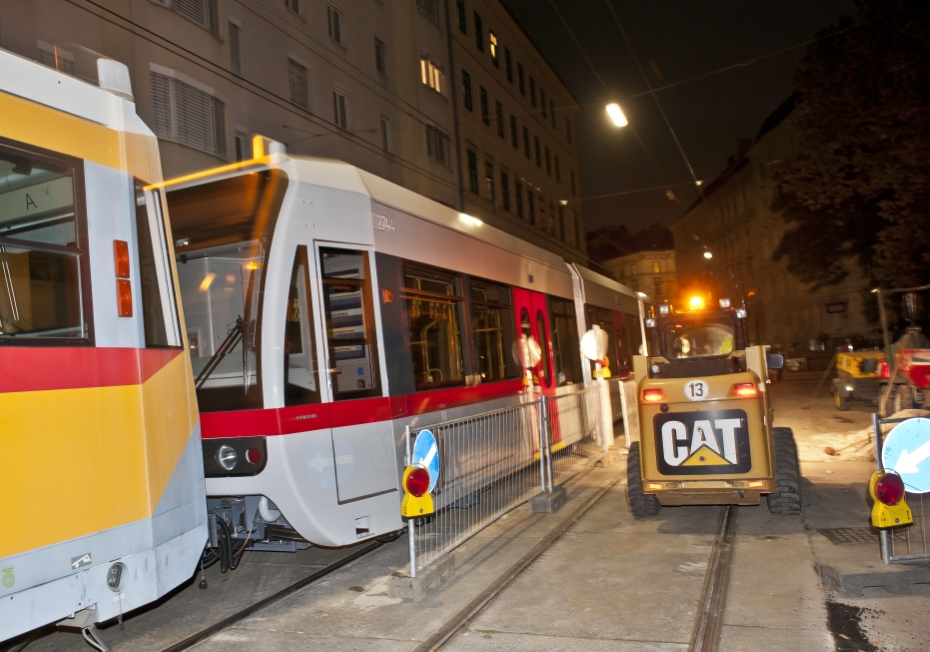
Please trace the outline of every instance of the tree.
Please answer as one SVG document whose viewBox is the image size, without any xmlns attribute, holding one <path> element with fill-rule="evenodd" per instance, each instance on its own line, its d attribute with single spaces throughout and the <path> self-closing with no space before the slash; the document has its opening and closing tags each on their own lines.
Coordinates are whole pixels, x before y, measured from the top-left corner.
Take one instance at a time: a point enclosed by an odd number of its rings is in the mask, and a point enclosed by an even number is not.
<svg viewBox="0 0 930 652">
<path fill-rule="evenodd" d="M 802 97 L 792 117 L 799 137 L 798 154 L 780 173 L 775 207 L 790 224 L 775 252 L 775 259 L 787 258 L 788 269 L 804 281 L 820 286 L 838 283 L 847 273 L 845 262 L 853 258 L 880 287 L 896 287 L 930 282 L 930 4 L 923 0 L 859 0 L 855 17 L 846 17 L 820 33 L 801 62 L 794 81 Z"/>
</svg>

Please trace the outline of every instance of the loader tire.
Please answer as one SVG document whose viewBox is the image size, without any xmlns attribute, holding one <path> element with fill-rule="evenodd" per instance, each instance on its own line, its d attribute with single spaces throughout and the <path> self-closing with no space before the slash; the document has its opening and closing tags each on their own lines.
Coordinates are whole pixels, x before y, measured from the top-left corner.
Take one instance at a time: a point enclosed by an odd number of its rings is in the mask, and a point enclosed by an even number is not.
<svg viewBox="0 0 930 652">
<path fill-rule="evenodd" d="M 639 442 L 630 443 L 627 459 L 627 497 L 630 510 L 634 518 L 645 518 L 657 515 L 662 507 L 654 495 L 647 495 L 643 493 L 642 475 L 641 475 Z"/>
<path fill-rule="evenodd" d="M 802 510 L 801 479 L 797 448 L 790 428 L 773 428 L 772 432 L 774 453 L 775 491 L 767 497 L 768 508 L 771 514 L 792 515 L 800 515 Z"/>
</svg>

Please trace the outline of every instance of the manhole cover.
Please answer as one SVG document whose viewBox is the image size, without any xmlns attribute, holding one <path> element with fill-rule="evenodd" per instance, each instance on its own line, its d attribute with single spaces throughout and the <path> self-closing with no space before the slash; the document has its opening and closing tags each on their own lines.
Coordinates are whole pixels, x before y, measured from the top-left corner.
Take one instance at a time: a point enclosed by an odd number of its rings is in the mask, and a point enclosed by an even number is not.
<svg viewBox="0 0 930 652">
<path fill-rule="evenodd" d="M 836 545 L 877 543 L 878 537 L 869 527 L 848 527 L 846 528 L 828 528 L 818 529 L 818 531 Z"/>
</svg>

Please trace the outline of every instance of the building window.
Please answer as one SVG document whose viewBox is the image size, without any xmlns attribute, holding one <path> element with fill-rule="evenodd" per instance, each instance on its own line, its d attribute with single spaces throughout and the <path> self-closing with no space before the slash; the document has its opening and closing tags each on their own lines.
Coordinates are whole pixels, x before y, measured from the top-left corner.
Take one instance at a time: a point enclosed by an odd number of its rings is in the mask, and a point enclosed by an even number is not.
<svg viewBox="0 0 930 652">
<path fill-rule="evenodd" d="M 517 215 L 521 220 L 526 218 L 525 217 L 523 199 L 523 186 L 519 181 L 515 181 L 514 186 L 514 195 Z"/>
<path fill-rule="evenodd" d="M 575 229 L 575 245 L 579 250 L 583 250 L 583 226 L 578 216 L 573 214 L 573 220 Z"/>
<path fill-rule="evenodd" d="M 182 81 L 177 73 L 163 68 L 164 72 L 151 71 L 151 84 L 155 133 L 160 138 L 184 144 L 226 160 L 227 152 L 225 114 L 226 104 L 198 84 Z"/>
<path fill-rule="evenodd" d="M 237 163 L 251 158 L 251 145 L 249 137 L 244 133 L 236 131 L 235 136 L 235 156 Z"/>
<path fill-rule="evenodd" d="M 417 7 L 419 12 L 425 16 L 432 22 L 438 26 L 439 22 L 439 17 L 438 0 L 417 0 Z"/>
<path fill-rule="evenodd" d="M 329 35 L 332 40 L 338 43 L 342 44 L 342 12 L 330 5 L 328 8 L 328 19 Z"/>
<path fill-rule="evenodd" d="M 509 212 L 511 209 L 510 200 L 509 177 L 505 171 L 501 171 L 500 175 L 502 207 L 504 210 Z"/>
<path fill-rule="evenodd" d="M 536 218 L 535 211 L 535 196 L 533 192 L 527 187 L 527 218 L 532 225 Z"/>
<path fill-rule="evenodd" d="M 285 0 L 285 6 L 293 12 L 297 14 L 301 13 L 300 12 L 300 0 Z"/>
<path fill-rule="evenodd" d="M 240 37 L 240 26 L 230 21 L 228 24 L 229 34 L 230 64 L 232 72 L 237 75 L 241 75 L 241 60 Z"/>
<path fill-rule="evenodd" d="M 386 48 L 385 43 L 376 37 L 374 40 L 376 69 L 378 73 L 383 75 L 386 74 Z"/>
<path fill-rule="evenodd" d="M 557 231 L 556 218 L 556 214 L 555 205 L 551 202 L 549 202 L 548 207 L 548 212 L 547 216 L 548 220 L 548 230 L 550 234 L 555 235 Z"/>
<path fill-rule="evenodd" d="M 566 124 L 566 131 L 567 141 L 570 146 L 572 143 L 572 127 L 570 119 L 566 118 L 565 122 Z"/>
<path fill-rule="evenodd" d="M 476 48 L 483 53 L 484 49 L 483 32 L 481 15 L 474 11 L 474 21 Z"/>
<path fill-rule="evenodd" d="M 463 34 L 467 34 L 467 20 L 465 4 L 464 0 L 457 0 L 458 21 L 458 25 L 460 30 Z"/>
<path fill-rule="evenodd" d="M 495 200 L 493 165 L 487 161 L 485 164 L 485 195 L 487 200 L 493 203 Z"/>
<path fill-rule="evenodd" d="M 219 34 L 219 13 L 217 4 L 217 0 L 176 0 L 170 3 L 160 2 L 158 4 L 167 4 L 171 9 L 204 28 L 209 30 L 215 34 Z"/>
<path fill-rule="evenodd" d="M 344 130 L 348 130 L 347 123 L 347 97 L 339 91 L 333 90 L 334 122 L 338 127 Z"/>
<path fill-rule="evenodd" d="M 505 123 L 503 107 L 500 102 L 496 102 L 496 113 L 497 127 L 498 135 L 503 138 L 505 137 Z"/>
<path fill-rule="evenodd" d="M 390 152 L 390 135 L 389 121 L 386 117 L 381 117 L 380 120 L 381 143 L 382 149 L 386 152 Z"/>
<path fill-rule="evenodd" d="M 487 92 L 484 87 L 480 87 L 481 118 L 483 123 L 489 126 L 490 124 L 489 101 Z"/>
<path fill-rule="evenodd" d="M 531 157 L 530 142 L 530 137 L 528 128 L 525 125 L 522 130 L 523 131 L 524 153 L 526 158 L 528 159 Z"/>
<path fill-rule="evenodd" d="M 551 165 L 550 149 L 547 145 L 545 148 L 545 155 L 546 169 L 547 175 L 551 176 L 552 172 Z"/>
<path fill-rule="evenodd" d="M 534 136 L 534 141 L 535 161 L 538 167 L 542 166 L 541 148 L 539 138 Z"/>
<path fill-rule="evenodd" d="M 560 183 L 560 163 L 559 158 L 556 154 L 554 161 L 555 167 L 555 174 L 557 183 Z"/>
<path fill-rule="evenodd" d="M 577 195 L 576 194 L 576 184 L 574 170 L 570 170 L 570 177 L 571 191 L 573 196 Z"/>
<path fill-rule="evenodd" d="M 463 98 L 465 108 L 470 111 L 473 111 L 473 102 L 471 81 L 470 74 L 464 70 L 462 70 Z"/>
<path fill-rule="evenodd" d="M 635 277 L 637 274 L 637 267 L 638 266 L 634 265 L 631 268 L 631 275 Z"/>
<path fill-rule="evenodd" d="M 423 84 L 441 94 L 444 90 L 445 80 L 442 70 L 432 61 L 427 57 L 421 57 L 421 80 Z"/>
<path fill-rule="evenodd" d="M 513 75 L 512 60 L 511 53 L 509 49 L 505 47 L 504 50 L 505 67 L 506 77 L 509 83 L 513 83 Z"/>
<path fill-rule="evenodd" d="M 308 81 L 307 68 L 291 59 L 288 59 L 288 77 L 290 101 L 295 104 L 304 108 L 308 108 Z"/>
<path fill-rule="evenodd" d="M 532 107 L 535 108 L 537 107 L 537 101 L 535 79 L 531 76 L 529 76 L 529 86 L 531 102 Z"/>
<path fill-rule="evenodd" d="M 489 31 L 489 48 L 492 59 L 492 62 L 495 67 L 499 68 L 499 59 L 498 40 L 496 35 L 491 31 Z"/>
<path fill-rule="evenodd" d="M 565 223 L 564 208 L 560 205 L 558 208 L 558 227 L 559 237 L 563 242 L 566 241 L 566 234 Z"/>
<path fill-rule="evenodd" d="M 525 95 L 525 84 L 524 71 L 522 63 L 518 63 L 517 67 L 518 75 L 518 84 L 521 95 Z"/>
<path fill-rule="evenodd" d="M 433 126 L 427 124 L 427 135 L 428 155 L 430 159 L 448 166 L 451 164 L 451 156 L 450 139 L 449 135 Z"/>
<path fill-rule="evenodd" d="M 549 104 L 551 121 L 551 125 L 553 129 L 557 129 L 557 122 L 554 102 L 550 98 Z"/>
<path fill-rule="evenodd" d="M 510 121 L 511 141 L 514 148 L 519 148 L 519 140 L 517 124 L 517 119 L 512 113 L 510 116 Z"/>
<path fill-rule="evenodd" d="M 653 262 L 653 273 L 660 273 L 660 263 L 658 262 Z"/>
<path fill-rule="evenodd" d="M 543 89 L 541 87 L 539 90 L 542 115 L 544 118 L 548 118 L 547 108 L 547 104 L 546 95 Z"/>
<path fill-rule="evenodd" d="M 478 181 L 477 158 L 475 152 L 469 150 L 467 151 L 468 165 L 469 185 L 470 191 L 476 194 L 479 192 Z"/>
</svg>

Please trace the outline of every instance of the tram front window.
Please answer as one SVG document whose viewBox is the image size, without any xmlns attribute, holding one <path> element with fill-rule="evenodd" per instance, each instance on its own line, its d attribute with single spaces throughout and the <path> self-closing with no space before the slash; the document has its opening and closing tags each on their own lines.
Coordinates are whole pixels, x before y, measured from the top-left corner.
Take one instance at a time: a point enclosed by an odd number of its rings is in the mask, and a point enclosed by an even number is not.
<svg viewBox="0 0 930 652">
<path fill-rule="evenodd" d="M 0 342 L 10 344 L 25 338 L 85 338 L 87 334 L 83 316 L 80 262 L 81 247 L 79 243 L 74 189 L 75 183 L 74 169 L 19 150 L 0 147 Z"/>
<path fill-rule="evenodd" d="M 663 356 L 670 360 L 680 358 L 706 357 L 728 355 L 734 350 L 734 330 L 732 324 L 724 320 L 719 321 L 695 319 L 679 320 L 666 323 L 662 334 Z"/>
<path fill-rule="evenodd" d="M 186 320 L 193 372 L 200 410 L 206 412 L 263 408 L 261 385 L 261 320 L 259 316 L 264 288 L 266 257 L 271 245 L 271 237 L 286 186 L 286 175 L 270 170 L 167 191 L 169 213 L 176 245 L 178 278 Z"/>
</svg>

